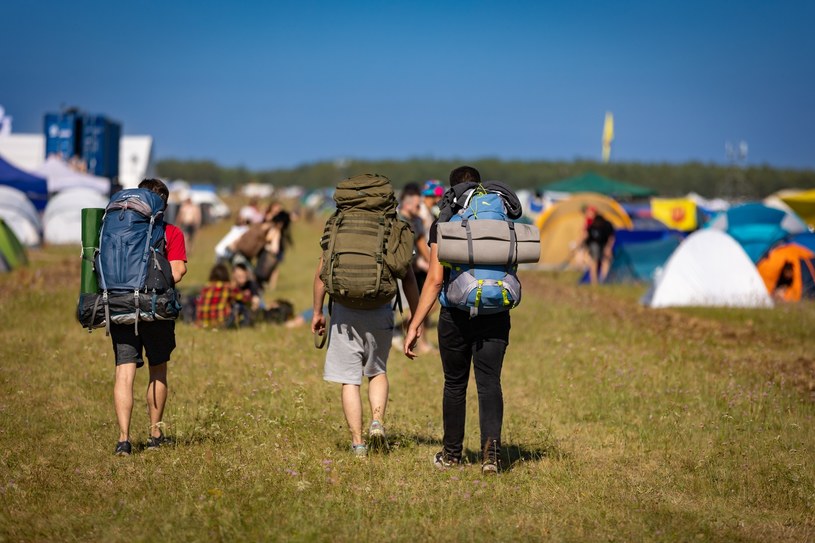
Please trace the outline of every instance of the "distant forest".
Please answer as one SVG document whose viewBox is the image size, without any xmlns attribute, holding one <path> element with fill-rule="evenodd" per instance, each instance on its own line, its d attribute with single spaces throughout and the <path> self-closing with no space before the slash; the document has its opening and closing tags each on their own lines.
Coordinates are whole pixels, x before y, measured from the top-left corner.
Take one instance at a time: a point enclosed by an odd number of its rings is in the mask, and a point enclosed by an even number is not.
<svg viewBox="0 0 815 543">
<path fill-rule="evenodd" d="M 368 172 L 386 174 L 398 188 L 410 182 L 422 182 L 429 179 L 445 180 L 450 170 L 464 163 L 477 167 L 486 180 L 502 180 L 517 188 L 533 189 L 549 183 L 590 172 L 594 172 L 613 179 L 653 188 L 664 196 L 678 196 L 693 191 L 707 197 L 746 198 L 760 198 L 781 189 L 794 188 L 815 188 L 815 170 L 778 169 L 767 166 L 736 167 L 692 162 L 682 164 L 617 162 L 607 164 L 583 160 L 567 162 L 533 161 L 508 161 L 488 158 L 468 161 L 413 158 L 405 160 L 348 160 L 307 164 L 288 169 L 253 171 L 243 167 L 223 167 L 212 161 L 188 161 L 167 159 L 157 162 L 157 174 L 166 179 L 182 179 L 196 183 L 211 183 L 222 188 L 232 188 L 251 182 L 267 183 L 276 186 L 298 185 L 308 188 L 327 187 L 348 176 Z"/>
</svg>

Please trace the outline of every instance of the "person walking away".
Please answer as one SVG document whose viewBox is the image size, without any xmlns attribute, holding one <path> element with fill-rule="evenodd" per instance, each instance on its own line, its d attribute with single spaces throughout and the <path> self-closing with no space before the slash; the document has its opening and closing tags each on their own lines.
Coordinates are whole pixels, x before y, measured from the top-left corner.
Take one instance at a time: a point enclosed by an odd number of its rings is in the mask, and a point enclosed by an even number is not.
<svg viewBox="0 0 815 543">
<path fill-rule="evenodd" d="M 610 268 L 613 252 L 612 253 L 615 237 L 615 232 L 612 224 L 592 206 L 584 207 L 585 222 L 583 244 L 587 251 L 589 259 L 589 269 L 590 281 L 593 285 L 604 281 Z"/>
<path fill-rule="evenodd" d="M 387 446 L 384 424 L 389 390 L 389 383 L 386 371 L 394 324 L 392 302 L 398 295 L 397 279 L 401 279 L 411 311 L 415 311 L 418 298 L 418 291 L 410 263 L 413 249 L 413 235 L 409 225 L 396 215 L 397 204 L 390 181 L 384 176 L 367 174 L 350 178 L 338 184 L 334 197 L 338 208 L 326 223 L 320 243 L 323 251 L 316 270 L 313 283 L 313 314 L 310 327 L 315 334 L 330 334 L 324 369 L 324 380 L 341 384 L 342 407 L 351 437 L 351 450 L 358 457 L 366 457 L 368 449 L 363 437 L 361 386 L 363 376 L 368 378 L 368 397 L 372 419 L 368 433 L 369 444 L 373 447 Z M 326 330 L 326 318 L 322 309 L 327 295 L 329 296 L 330 330 Z"/>
<path fill-rule="evenodd" d="M 152 322 L 142 322 L 138 324 L 138 335 L 132 324 L 109 324 L 116 366 L 114 390 L 114 403 L 119 429 L 119 437 L 115 450 L 115 455 L 126 456 L 131 454 L 130 424 L 133 404 L 133 385 L 137 368 L 144 365 L 144 354 L 147 358 L 149 366 L 149 380 L 146 397 L 150 422 L 150 430 L 146 449 L 156 449 L 166 441 L 163 432 L 163 414 L 168 393 L 167 374 L 167 364 L 176 345 L 175 336 L 175 320 L 160 320 Z M 165 255 L 170 264 L 173 279 L 176 285 L 186 273 L 186 250 L 183 233 L 174 225 L 165 223 Z M 166 209 L 169 192 L 165 184 L 159 179 L 145 179 L 139 184 L 139 188 L 150 190 L 160 196 Z"/>
<path fill-rule="evenodd" d="M 185 237 L 185 241 L 187 248 L 191 248 L 196 234 L 202 223 L 202 215 L 200 206 L 194 203 L 190 197 L 187 197 L 180 207 L 176 219 Z"/>
<path fill-rule="evenodd" d="M 439 470 L 459 465 L 462 459 L 466 409 L 466 395 L 471 365 L 474 370 L 477 389 L 482 458 L 482 474 L 493 474 L 498 472 L 500 465 L 500 449 L 504 408 L 501 381 L 501 375 L 505 353 L 509 343 L 510 315 L 508 310 L 485 314 L 477 313 L 473 317 L 471 312 L 442 304 L 438 324 L 438 343 L 444 377 L 443 404 L 443 449 L 434 456 L 433 463 Z M 450 219 L 456 206 L 448 197 L 463 195 L 465 191 L 482 187 L 480 173 L 474 167 L 462 166 L 451 171 L 449 179 L 450 186 L 441 203 L 440 219 L 431 227 L 429 238 L 431 255 L 427 279 L 421 293 L 418 307 L 411 320 L 405 339 L 404 352 L 410 359 L 416 356 L 414 350 L 422 332 L 422 323 L 433 307 L 440 294 L 449 294 L 452 270 L 440 263 L 438 255 L 438 223 Z M 505 185 L 493 182 L 484 185 L 488 190 L 493 186 L 506 192 L 512 206 L 512 212 L 507 212 L 510 219 L 521 217 L 520 203 Z"/>
<path fill-rule="evenodd" d="M 414 233 L 414 254 L 411 266 L 417 283 L 417 287 L 420 292 L 426 279 L 430 258 L 430 251 L 426 236 L 426 232 L 421 216 L 421 192 L 417 184 L 410 183 L 404 187 L 400 196 L 399 212 L 402 218 L 409 223 Z M 424 337 L 418 339 L 417 348 L 418 354 L 426 354 L 434 350 Z M 429 316 L 423 325 L 428 326 Z M 397 348 L 401 349 L 401 345 L 397 344 Z"/>
<path fill-rule="evenodd" d="M 429 180 L 424 185 L 422 192 L 422 204 L 420 208 L 420 214 L 423 224 L 425 232 L 429 232 L 432 225 L 438 217 L 439 211 L 439 203 L 444 193 L 444 189 L 441 183 L 436 180 Z"/>
</svg>

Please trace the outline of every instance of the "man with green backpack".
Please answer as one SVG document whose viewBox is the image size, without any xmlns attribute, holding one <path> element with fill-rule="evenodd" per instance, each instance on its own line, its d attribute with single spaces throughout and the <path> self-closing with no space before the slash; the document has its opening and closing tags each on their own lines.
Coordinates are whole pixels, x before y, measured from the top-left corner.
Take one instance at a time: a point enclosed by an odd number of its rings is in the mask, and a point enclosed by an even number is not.
<svg viewBox="0 0 815 543">
<path fill-rule="evenodd" d="M 362 434 L 362 402 L 360 392 L 363 375 L 369 379 L 368 393 L 372 421 L 368 432 L 369 446 L 386 447 L 387 441 L 383 424 L 388 396 L 389 384 L 386 372 L 394 325 L 393 302 L 400 304 L 398 280 L 401 280 L 412 313 L 417 309 L 418 291 L 411 265 L 414 239 L 411 227 L 397 215 L 397 202 L 389 178 L 375 174 L 363 174 L 339 182 L 334 195 L 338 210 L 327 220 L 320 243 L 323 251 L 314 277 L 312 332 L 321 336 L 329 335 L 323 379 L 342 384 L 342 406 L 352 439 L 352 452 L 359 457 L 366 456 L 368 450 Z M 323 309 L 326 294 L 329 298 L 330 329 L 326 331 L 326 319 Z"/>
</svg>

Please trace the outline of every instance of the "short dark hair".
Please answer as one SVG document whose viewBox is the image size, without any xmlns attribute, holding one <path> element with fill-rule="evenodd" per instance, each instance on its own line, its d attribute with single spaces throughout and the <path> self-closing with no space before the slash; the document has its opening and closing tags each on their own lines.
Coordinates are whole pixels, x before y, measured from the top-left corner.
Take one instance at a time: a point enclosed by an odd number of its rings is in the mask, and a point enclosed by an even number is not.
<svg viewBox="0 0 815 543">
<path fill-rule="evenodd" d="M 214 265 L 210 272 L 209 277 L 209 281 L 215 281 L 228 282 L 230 279 L 230 272 L 228 267 L 223 263 L 219 263 Z"/>
<path fill-rule="evenodd" d="M 138 188 L 141 188 L 149 190 L 159 195 L 162 199 L 166 208 L 169 196 L 169 191 L 164 182 L 159 179 L 153 178 L 146 178 L 139 183 Z"/>
<path fill-rule="evenodd" d="M 405 197 L 412 196 L 421 196 L 421 189 L 417 183 L 407 183 L 403 188 L 401 192 L 400 201 L 404 200 Z"/>
<path fill-rule="evenodd" d="M 473 167 L 464 165 L 466 166 L 461 166 L 451 171 L 449 178 L 449 183 L 451 187 L 455 186 L 461 183 L 472 182 L 481 183 L 481 176 L 477 169 Z"/>
</svg>

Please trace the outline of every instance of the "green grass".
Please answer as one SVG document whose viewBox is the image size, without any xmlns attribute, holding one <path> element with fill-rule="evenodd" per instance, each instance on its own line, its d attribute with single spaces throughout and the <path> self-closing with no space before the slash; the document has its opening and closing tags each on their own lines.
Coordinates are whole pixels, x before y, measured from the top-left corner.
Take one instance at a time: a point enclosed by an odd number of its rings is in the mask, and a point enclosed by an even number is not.
<svg viewBox="0 0 815 543">
<path fill-rule="evenodd" d="M 637 305 L 641 287 L 590 288 L 576 286 L 570 274 L 523 273 L 524 301 L 513 313 L 513 329 L 504 371 L 506 471 L 496 478 L 484 480 L 475 465 L 440 473 L 429 462 L 441 439 L 441 368 L 434 355 L 410 361 L 393 351 L 389 368 L 392 390 L 387 419 L 392 452 L 360 461 L 351 457 L 337 387 L 321 381 L 324 351 L 314 350 L 308 330 L 266 326 L 232 332 L 202 330 L 179 324 L 178 347 L 171 362 L 166 423 L 178 444 L 157 452 L 138 451 L 129 458 L 112 457 L 117 432 L 112 406 L 113 359 L 109 340 L 103 332 L 85 333 L 74 320 L 79 264 L 76 247 L 33 251 L 31 267 L 0 278 L 0 541 L 386 540 L 729 541 L 805 541 L 815 539 L 815 337 L 815 307 L 807 304 L 770 310 L 647 310 Z M 296 224 L 295 244 L 283 266 L 277 296 L 292 300 L 298 310 L 308 307 L 320 225 Z M 220 225 L 202 230 L 183 287 L 203 283 L 211 263 L 210 248 L 228 226 Z M 142 400 L 147 370 L 138 371 L 133 433 L 138 443 L 146 439 L 148 420 Z M 476 395 L 470 390 L 466 445 L 474 459 L 478 446 Z"/>
</svg>

